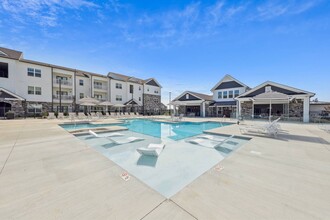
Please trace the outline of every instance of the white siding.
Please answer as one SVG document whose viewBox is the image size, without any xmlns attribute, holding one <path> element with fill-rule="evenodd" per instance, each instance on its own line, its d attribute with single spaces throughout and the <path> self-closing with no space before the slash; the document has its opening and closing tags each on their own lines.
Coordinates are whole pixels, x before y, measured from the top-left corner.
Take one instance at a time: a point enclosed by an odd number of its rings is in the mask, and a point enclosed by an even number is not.
<svg viewBox="0 0 330 220">
<path fill-rule="evenodd" d="M 127 101 L 131 100 L 132 98 L 132 94 L 130 92 L 130 85 L 133 85 L 133 98 L 137 101 L 139 105 L 142 105 L 143 95 L 143 85 L 135 83 L 128 82 L 127 89 Z M 140 97 L 140 102 L 139 100 Z"/>
<path fill-rule="evenodd" d="M 84 97 L 90 97 L 92 96 L 91 91 L 91 87 L 90 78 L 80 76 L 76 76 L 76 100 L 79 100 L 80 98 L 80 93 L 83 93 L 84 95 Z M 83 85 L 82 87 L 79 83 L 80 80 L 83 80 Z"/>
<path fill-rule="evenodd" d="M 122 104 L 128 101 L 127 96 L 127 83 L 123 81 L 115 80 L 111 79 L 110 81 L 111 93 L 110 91 L 111 98 L 111 102 L 116 104 L 118 103 Z M 122 97 L 122 101 L 116 101 L 116 95 L 121 95 Z M 122 84 L 122 89 L 117 89 L 116 87 L 116 83 L 118 83 Z"/>
<path fill-rule="evenodd" d="M 159 95 L 160 97 L 161 93 L 161 88 L 159 87 L 145 84 L 144 87 L 144 93 L 146 94 L 155 95 Z"/>
<path fill-rule="evenodd" d="M 15 60 L 3 58 L 0 57 L 0 62 L 8 63 L 8 78 L 0 78 L 0 86 L 24 98 L 28 101 L 48 102 L 52 102 L 52 89 L 51 72 L 51 68 L 39 65 L 22 62 Z M 27 76 L 27 70 L 29 68 L 41 69 L 41 78 L 37 77 Z M 41 87 L 42 95 L 28 95 L 28 86 Z"/>
</svg>

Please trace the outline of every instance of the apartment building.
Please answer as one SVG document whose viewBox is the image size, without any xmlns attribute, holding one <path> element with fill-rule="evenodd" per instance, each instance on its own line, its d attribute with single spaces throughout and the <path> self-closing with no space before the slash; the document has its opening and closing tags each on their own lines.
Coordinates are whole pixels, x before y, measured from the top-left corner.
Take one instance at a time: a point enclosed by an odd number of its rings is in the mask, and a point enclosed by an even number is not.
<svg viewBox="0 0 330 220">
<path fill-rule="evenodd" d="M 15 112 L 17 116 L 22 116 L 40 114 L 43 112 L 58 111 L 64 112 L 83 111 L 84 109 L 79 100 L 85 97 L 93 97 L 97 99 L 101 102 L 106 101 L 116 104 L 120 104 L 125 105 L 126 111 L 136 111 L 147 114 L 158 114 L 161 107 L 161 86 L 156 79 L 152 78 L 145 80 L 111 72 L 106 75 L 99 74 L 56 65 L 30 60 L 24 59 L 22 52 L 6 48 L 0 47 L 0 117 L 3 117 L 6 112 L 11 110 Z M 100 111 L 105 109 L 105 107 L 97 106 L 92 109 Z M 115 110 L 113 106 L 110 110 Z"/>
</svg>

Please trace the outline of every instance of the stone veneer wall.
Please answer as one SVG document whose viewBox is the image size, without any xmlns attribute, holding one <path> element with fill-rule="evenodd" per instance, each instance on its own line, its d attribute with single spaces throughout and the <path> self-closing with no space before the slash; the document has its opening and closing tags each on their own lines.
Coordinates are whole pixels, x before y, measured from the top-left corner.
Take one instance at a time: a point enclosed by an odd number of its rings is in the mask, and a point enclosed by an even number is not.
<svg viewBox="0 0 330 220">
<path fill-rule="evenodd" d="M 241 104 L 241 115 L 244 116 L 252 116 L 252 105 L 253 105 L 252 101 L 246 101 L 242 103 Z"/>
<path fill-rule="evenodd" d="M 157 95 L 143 94 L 143 114 L 159 114 L 161 109 L 161 96 Z"/>
<path fill-rule="evenodd" d="M 178 114 L 186 114 L 186 106 L 179 106 L 178 109 Z"/>
<path fill-rule="evenodd" d="M 11 111 L 15 112 L 15 117 L 20 117 L 33 116 L 33 114 L 29 114 L 27 111 L 27 106 L 30 105 L 36 104 L 38 105 L 42 105 L 42 112 L 49 112 L 51 108 L 52 104 L 53 103 L 43 102 L 32 102 L 16 100 L 7 100 L 3 102 L 5 102 L 11 104 Z M 42 114 L 41 112 L 40 116 Z"/>
<path fill-rule="evenodd" d="M 289 118 L 292 120 L 296 119 L 297 120 L 302 121 L 303 117 L 303 100 L 295 100 L 291 102 L 290 101 L 289 108 Z"/>
</svg>

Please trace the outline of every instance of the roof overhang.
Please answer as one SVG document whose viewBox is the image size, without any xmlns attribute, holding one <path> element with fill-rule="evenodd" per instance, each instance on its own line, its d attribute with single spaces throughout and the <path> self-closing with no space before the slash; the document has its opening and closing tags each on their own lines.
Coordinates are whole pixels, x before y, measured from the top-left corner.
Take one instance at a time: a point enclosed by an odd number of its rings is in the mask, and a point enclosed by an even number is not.
<svg viewBox="0 0 330 220">
<path fill-rule="evenodd" d="M 11 100 L 18 100 L 23 101 L 26 99 L 8 90 L 1 87 L 0 88 L 0 94 L 2 93 L 6 93 L 8 97 L 2 97 L 2 99 L 0 95 L 0 99 L 6 100 L 10 101 L 9 100 L 13 101 Z"/>
</svg>

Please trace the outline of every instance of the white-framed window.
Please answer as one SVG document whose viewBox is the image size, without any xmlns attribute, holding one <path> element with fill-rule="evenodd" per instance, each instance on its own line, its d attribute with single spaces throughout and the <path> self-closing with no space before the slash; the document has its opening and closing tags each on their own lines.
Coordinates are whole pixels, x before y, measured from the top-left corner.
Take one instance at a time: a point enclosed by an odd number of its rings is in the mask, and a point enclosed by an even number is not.
<svg viewBox="0 0 330 220">
<path fill-rule="evenodd" d="M 189 94 L 186 94 L 186 98 L 188 101 L 189 97 Z"/>
<path fill-rule="evenodd" d="M 141 101 L 141 97 L 139 97 L 139 101 Z"/>
<path fill-rule="evenodd" d="M 34 86 L 28 86 L 28 94 L 33 95 L 34 95 Z"/>
<path fill-rule="evenodd" d="M 41 70 L 40 69 L 28 68 L 27 69 L 27 75 L 33 77 L 37 77 L 41 78 Z"/>
<path fill-rule="evenodd" d="M 80 99 L 84 98 L 84 93 L 80 93 L 79 95 Z"/>
<path fill-rule="evenodd" d="M 234 96 L 235 98 L 239 96 L 239 90 L 235 90 L 234 92 Z"/>
<path fill-rule="evenodd" d="M 79 81 L 79 85 L 82 86 L 84 85 L 84 80 L 80 79 Z"/>
<path fill-rule="evenodd" d="M 35 69 L 35 77 L 37 77 L 41 78 L 41 70 L 39 69 Z"/>
<path fill-rule="evenodd" d="M 32 76 L 33 78 L 34 74 L 34 69 L 32 68 L 28 68 L 27 70 L 27 74 L 28 76 Z"/>
<path fill-rule="evenodd" d="M 42 95 L 42 92 L 41 87 L 35 87 L 35 95 Z"/>
<path fill-rule="evenodd" d="M 154 93 L 158 94 L 160 92 L 157 90 L 155 90 Z"/>
<path fill-rule="evenodd" d="M 68 79 L 68 77 L 60 76 L 56 76 L 56 79 L 59 80 L 61 79 L 63 81 L 67 81 Z"/>
<path fill-rule="evenodd" d="M 35 106 L 28 106 L 27 111 L 29 113 L 34 113 L 35 114 L 43 112 L 42 111 L 42 106 L 38 106 L 40 105 L 33 107 Z"/>
<path fill-rule="evenodd" d="M 122 96 L 120 95 L 116 95 L 116 101 L 122 101 Z"/>
<path fill-rule="evenodd" d="M 102 95 L 98 94 L 94 94 L 94 98 L 101 99 L 102 99 Z"/>
<path fill-rule="evenodd" d="M 222 99 L 223 98 L 222 93 L 220 90 L 218 93 L 218 99 Z"/>
<path fill-rule="evenodd" d="M 272 90 L 271 86 L 266 86 L 265 89 L 266 94 L 267 93 L 272 91 Z"/>
<path fill-rule="evenodd" d="M 139 86 L 139 91 L 141 91 L 141 86 Z"/>
<path fill-rule="evenodd" d="M 116 88 L 118 89 L 122 89 L 122 84 L 120 83 L 116 83 Z"/>
<path fill-rule="evenodd" d="M 223 99 L 227 99 L 228 97 L 227 93 L 228 94 L 227 90 L 226 92 L 225 90 L 223 93 Z"/>
<path fill-rule="evenodd" d="M 233 98 L 233 91 L 231 89 L 229 92 L 228 98 Z"/>
</svg>

